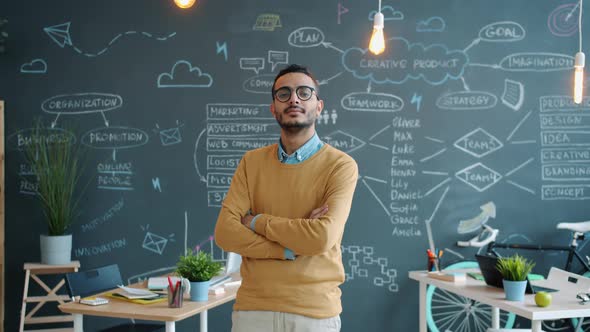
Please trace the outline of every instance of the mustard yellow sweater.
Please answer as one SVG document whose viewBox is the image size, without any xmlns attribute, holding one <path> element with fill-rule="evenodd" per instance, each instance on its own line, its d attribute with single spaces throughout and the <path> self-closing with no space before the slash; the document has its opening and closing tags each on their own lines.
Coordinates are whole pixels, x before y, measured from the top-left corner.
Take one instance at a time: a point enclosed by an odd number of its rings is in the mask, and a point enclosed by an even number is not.
<svg viewBox="0 0 590 332">
<path fill-rule="evenodd" d="M 345 276 L 341 253 L 341 242 L 346 221 L 348 217 L 358 176 L 358 166 L 350 156 L 326 144 L 310 158 L 298 164 L 281 164 L 277 157 L 278 144 L 246 152 L 234 175 L 230 188 L 222 206 L 215 229 L 215 242 L 225 250 L 241 254 L 243 258 L 241 273 L 243 281 L 238 292 L 234 310 L 253 310 L 286 312 L 317 318 L 326 318 L 340 314 L 342 310 L 339 285 L 344 282 Z M 256 220 L 254 231 L 241 223 L 241 217 L 247 215 L 248 211 L 259 216 Z M 324 204 L 328 204 L 328 213 L 316 219 L 307 219 L 312 211 Z M 297 257 L 293 260 L 285 260 L 284 248 L 292 250 Z"/>
</svg>

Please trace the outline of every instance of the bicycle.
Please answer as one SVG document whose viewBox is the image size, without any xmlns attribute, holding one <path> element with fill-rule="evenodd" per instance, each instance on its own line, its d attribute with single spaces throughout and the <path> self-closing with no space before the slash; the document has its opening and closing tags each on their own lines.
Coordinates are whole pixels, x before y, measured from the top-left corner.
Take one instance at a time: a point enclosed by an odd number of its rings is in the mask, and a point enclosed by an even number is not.
<svg viewBox="0 0 590 332">
<path fill-rule="evenodd" d="M 491 323 L 491 310 L 489 306 L 440 289 L 430 284 L 427 290 L 427 301 L 426 306 L 427 324 L 431 332 L 485 332 Z M 581 255 L 579 251 L 580 244 L 585 240 L 584 234 L 590 231 L 590 220 L 585 222 L 559 223 L 556 228 L 571 231 L 571 237 L 567 246 L 549 245 L 541 245 L 495 242 L 500 230 L 482 224 L 481 232 L 468 241 L 458 241 L 457 246 L 464 247 L 485 248 L 487 253 L 502 257 L 498 249 L 568 252 L 567 258 L 564 270 L 590 276 L 590 257 Z M 567 319 L 569 320 L 543 321 L 543 329 L 548 332 L 583 331 L 590 331 L 590 319 Z M 502 328 L 511 329 L 514 325 L 516 315 L 500 310 L 500 323 Z M 447 266 L 444 270 L 472 268 L 477 268 L 478 264 L 474 261 L 463 261 Z M 581 265 L 582 271 L 571 271 L 574 259 Z"/>
</svg>

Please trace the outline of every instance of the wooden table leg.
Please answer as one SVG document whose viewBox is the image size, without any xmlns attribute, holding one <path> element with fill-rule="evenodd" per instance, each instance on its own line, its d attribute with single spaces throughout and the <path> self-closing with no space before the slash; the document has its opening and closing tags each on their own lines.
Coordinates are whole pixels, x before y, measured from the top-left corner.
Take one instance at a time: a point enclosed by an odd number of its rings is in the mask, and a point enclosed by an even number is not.
<svg viewBox="0 0 590 332">
<path fill-rule="evenodd" d="M 542 320 L 533 320 L 532 323 L 531 328 L 531 332 L 542 332 Z"/>
<path fill-rule="evenodd" d="M 28 294 L 28 290 L 30 274 L 30 270 L 25 270 L 25 278 L 22 302 L 20 324 L 19 328 L 19 332 L 23 332 L 25 320 L 26 306 Z"/>
</svg>

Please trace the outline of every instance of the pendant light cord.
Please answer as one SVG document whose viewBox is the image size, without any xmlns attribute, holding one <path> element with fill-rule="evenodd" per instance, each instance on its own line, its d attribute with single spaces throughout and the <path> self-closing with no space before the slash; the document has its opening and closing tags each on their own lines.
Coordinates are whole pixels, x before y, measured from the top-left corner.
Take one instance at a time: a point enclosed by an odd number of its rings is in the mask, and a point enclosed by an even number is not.
<svg viewBox="0 0 590 332">
<path fill-rule="evenodd" d="M 578 25 L 579 37 L 579 52 L 582 52 L 582 18 L 583 0 L 580 0 L 579 11 Z"/>
<path fill-rule="evenodd" d="M 381 13 L 381 0 L 379 0 L 379 11 L 377 12 Z M 580 19 L 581 21 L 581 18 Z"/>
</svg>

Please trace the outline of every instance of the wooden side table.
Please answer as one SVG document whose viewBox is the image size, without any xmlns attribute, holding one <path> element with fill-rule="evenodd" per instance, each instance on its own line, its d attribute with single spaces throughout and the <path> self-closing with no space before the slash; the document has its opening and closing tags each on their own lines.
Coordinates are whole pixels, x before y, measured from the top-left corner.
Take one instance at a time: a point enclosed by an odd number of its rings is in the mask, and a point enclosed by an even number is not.
<svg viewBox="0 0 590 332">
<path fill-rule="evenodd" d="M 57 284 L 52 289 L 38 276 L 43 275 L 48 275 L 63 274 L 71 272 L 77 272 L 80 266 L 79 261 L 72 261 L 71 263 L 62 265 L 49 265 L 37 263 L 24 263 L 25 279 L 21 314 L 19 332 L 30 331 L 43 331 L 48 332 L 69 331 L 73 331 L 73 328 L 48 329 L 34 330 L 24 330 L 25 324 L 37 324 L 73 322 L 73 316 L 69 314 L 64 315 L 42 316 L 34 316 L 43 305 L 48 302 L 57 302 L 60 304 L 64 304 L 66 300 L 70 299 L 69 295 L 60 295 L 56 293 L 65 285 L 65 279 L 61 278 Z M 46 294 L 41 296 L 29 296 L 28 291 L 30 278 L 38 284 L 46 291 Z M 27 303 L 38 303 L 27 315 L 26 311 Z"/>
</svg>

